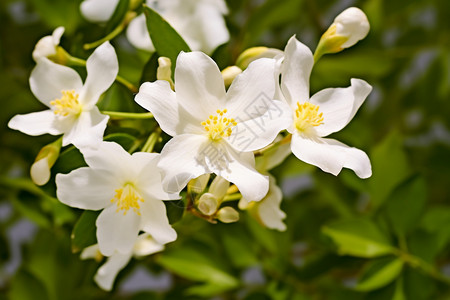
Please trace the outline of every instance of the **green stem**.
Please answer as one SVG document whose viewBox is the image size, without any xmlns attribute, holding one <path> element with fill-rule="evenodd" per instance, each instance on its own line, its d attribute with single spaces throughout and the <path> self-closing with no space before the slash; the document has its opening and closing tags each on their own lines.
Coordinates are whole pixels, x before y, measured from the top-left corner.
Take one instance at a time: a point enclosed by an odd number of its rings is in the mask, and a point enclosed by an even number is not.
<svg viewBox="0 0 450 300">
<path fill-rule="evenodd" d="M 116 81 L 120 83 L 130 90 L 131 92 L 136 93 L 138 92 L 138 88 L 128 81 L 122 77 L 118 75 L 117 74 Z"/>
<path fill-rule="evenodd" d="M 275 149 L 281 145 L 288 143 L 291 141 L 292 136 L 293 135 L 289 134 L 286 136 L 281 140 L 277 142 L 273 143 L 262 149 L 257 151 L 254 151 L 254 155 L 257 156 L 261 156 L 268 152 L 269 152 L 274 149 Z"/>
<path fill-rule="evenodd" d="M 149 137 L 146 142 L 142 148 L 142 152 L 152 152 L 155 145 L 159 138 L 161 133 L 161 129 L 159 128 L 157 128 Z"/>
<path fill-rule="evenodd" d="M 395 252 L 399 257 L 401 259 L 412 267 L 421 269 L 424 272 L 433 278 L 437 280 L 447 284 L 450 285 L 450 278 L 445 276 L 439 272 L 436 268 L 419 257 L 416 256 L 406 252 L 399 250 Z"/>
<path fill-rule="evenodd" d="M 112 118 L 119 119 L 149 119 L 153 118 L 153 114 L 151 113 L 135 113 L 125 112 L 105 111 L 101 111 L 102 114 L 108 115 Z"/>
<path fill-rule="evenodd" d="M 125 17 L 121 23 L 112 31 L 109 34 L 102 38 L 94 42 L 85 44 L 83 46 L 84 49 L 87 50 L 95 48 L 106 42 L 111 40 L 120 34 L 128 24 L 136 15 L 136 13 L 134 12 L 129 11 L 125 16 Z"/>
</svg>

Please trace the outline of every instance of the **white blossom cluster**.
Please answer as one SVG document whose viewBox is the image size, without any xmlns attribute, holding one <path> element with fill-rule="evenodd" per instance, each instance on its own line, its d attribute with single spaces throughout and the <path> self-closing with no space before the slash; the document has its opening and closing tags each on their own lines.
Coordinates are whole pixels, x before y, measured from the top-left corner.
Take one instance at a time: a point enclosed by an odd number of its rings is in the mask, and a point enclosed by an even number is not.
<svg viewBox="0 0 450 300">
<path fill-rule="evenodd" d="M 282 231 L 286 229 L 283 219 L 287 216 L 280 208 L 282 194 L 269 170 L 279 164 L 291 153 L 304 162 L 314 165 L 326 172 L 336 175 L 344 168 L 352 169 L 361 179 L 371 177 L 371 166 L 368 156 L 362 151 L 326 137 L 346 127 L 371 91 L 371 86 L 362 79 L 351 79 L 349 87 L 324 89 L 310 96 L 309 79 L 316 56 L 293 35 L 283 51 L 271 49 L 267 55 L 255 55 L 244 71 L 234 72 L 228 88 L 226 75 L 207 54 L 230 39 L 223 17 L 228 11 L 222 0 L 183 1 L 179 0 L 150 1 L 146 3 L 166 18 L 194 50 L 204 51 L 181 52 L 177 57 L 173 83 L 170 72 L 156 81 L 143 83 L 135 97 L 135 102 L 151 113 L 162 131 L 172 137 L 163 147 L 161 153 L 137 152 L 130 154 L 117 143 L 102 141 L 110 117 L 101 112 L 96 105 L 103 93 L 109 89 L 118 75 L 119 65 L 115 50 L 109 42 L 100 44 L 86 61 L 87 76 L 84 82 L 74 69 L 55 62 L 64 28 L 57 28 L 52 35 L 39 40 L 33 55 L 36 65 L 30 76 L 31 92 L 49 109 L 13 117 L 8 126 L 29 135 L 62 135 L 62 146 L 73 145 L 81 151 L 87 166 L 56 176 L 57 197 L 62 203 L 79 209 L 101 211 L 96 222 L 98 243 L 82 251 L 82 258 L 105 256 L 108 260 L 97 272 L 95 280 L 104 290 L 111 290 L 117 274 L 133 256 L 140 257 L 164 250 L 165 244 L 175 241 L 178 235 L 169 222 L 163 201 L 180 199 L 186 188 L 194 198 L 189 199 L 191 212 L 211 222 L 233 222 L 239 219 L 239 212 L 227 203 L 233 200 L 240 200 L 236 208 L 246 210 L 264 226 Z M 336 47 L 347 48 L 366 36 L 369 27 L 366 16 L 359 9 L 351 8 L 338 16 L 319 44 L 320 55 L 335 52 Z M 89 21 L 105 22 L 110 18 L 118 1 L 100 0 L 84 0 L 80 10 Z M 144 16 L 138 16 L 128 25 L 127 36 L 131 43 L 140 49 L 154 50 L 146 28 Z M 51 167 L 56 159 L 53 151 L 42 151 L 31 171 L 36 184 L 44 184 L 48 181 Z M 255 154 L 264 161 L 256 167 Z"/>
</svg>

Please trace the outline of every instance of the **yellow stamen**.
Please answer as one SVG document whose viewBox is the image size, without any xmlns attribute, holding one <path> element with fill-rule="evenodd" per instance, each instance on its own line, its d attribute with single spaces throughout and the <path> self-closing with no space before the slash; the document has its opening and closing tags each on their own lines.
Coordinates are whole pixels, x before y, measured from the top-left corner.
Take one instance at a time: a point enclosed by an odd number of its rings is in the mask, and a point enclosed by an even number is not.
<svg viewBox="0 0 450 300">
<path fill-rule="evenodd" d="M 130 208 L 138 215 L 141 216 L 139 211 L 140 207 L 139 202 L 144 202 L 144 200 L 135 189 L 132 184 L 128 183 L 122 188 L 115 190 L 116 194 L 114 198 L 110 200 L 112 203 L 117 202 L 117 208 L 116 213 L 123 209 L 123 213 L 125 216 Z"/>
<path fill-rule="evenodd" d="M 319 106 L 312 104 L 308 102 L 301 104 L 297 101 L 297 108 L 295 111 L 296 116 L 295 121 L 295 125 L 298 131 L 304 132 L 313 127 L 323 124 L 324 119 L 323 117 L 323 113 L 319 113 Z"/>
<path fill-rule="evenodd" d="M 233 118 L 228 118 L 223 115 L 227 113 L 227 109 L 221 110 L 216 110 L 217 116 L 210 115 L 208 119 L 200 124 L 204 126 L 204 128 L 208 133 L 210 138 L 215 141 L 220 140 L 221 138 L 230 136 L 232 132 L 232 127 L 236 126 L 237 124 Z"/>
<path fill-rule="evenodd" d="M 78 94 L 76 94 L 74 90 L 66 90 L 61 92 L 62 94 L 61 99 L 55 99 L 49 103 L 54 107 L 54 114 L 66 117 L 70 115 L 75 116 L 79 115 L 82 111 L 82 107 L 78 100 Z"/>
</svg>

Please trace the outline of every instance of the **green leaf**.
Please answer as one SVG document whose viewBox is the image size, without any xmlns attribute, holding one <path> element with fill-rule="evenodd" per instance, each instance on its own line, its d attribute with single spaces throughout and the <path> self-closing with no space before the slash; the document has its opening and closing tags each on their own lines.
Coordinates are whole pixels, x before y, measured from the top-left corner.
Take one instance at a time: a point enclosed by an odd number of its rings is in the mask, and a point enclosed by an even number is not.
<svg viewBox="0 0 450 300">
<path fill-rule="evenodd" d="M 100 212 L 95 211 L 91 211 L 85 210 L 75 225 L 71 236 L 72 242 L 72 251 L 77 252 L 87 247 L 97 243 L 96 234 L 96 226 L 95 222 Z"/>
<path fill-rule="evenodd" d="M 423 211 L 426 201 L 426 183 L 422 177 L 413 177 L 397 187 L 389 197 L 386 203 L 386 210 L 388 218 L 396 232 L 405 235 L 415 228 L 419 221 Z"/>
<path fill-rule="evenodd" d="M 153 82 L 157 80 L 156 74 L 157 76 L 158 60 L 159 54 L 156 52 L 152 54 L 152 55 L 149 59 L 145 65 L 143 70 L 142 73 L 140 81 L 141 84 L 145 82 Z"/>
<path fill-rule="evenodd" d="M 241 229 L 242 224 L 233 224 L 228 226 L 223 230 L 220 231 L 220 235 L 223 242 L 224 249 L 227 253 L 229 259 L 233 266 L 242 268 L 247 267 L 258 264 L 258 259 L 255 254 L 254 241 L 247 235 L 245 231 Z"/>
<path fill-rule="evenodd" d="M 317 90 L 332 86 L 343 86 L 349 84 L 349 78 L 354 77 L 358 78 L 377 77 L 381 77 L 387 74 L 392 68 L 393 64 L 390 58 L 385 54 L 379 51 L 375 51 L 355 52 L 351 51 L 350 53 L 344 53 L 337 55 L 327 55 L 321 58 L 314 67 L 312 75 L 316 80 L 312 81 L 311 90 Z"/>
<path fill-rule="evenodd" d="M 73 146 L 70 146 L 65 150 L 61 153 L 58 159 L 52 169 L 52 172 L 56 174 L 59 173 L 67 174 L 68 173 L 75 169 L 86 166 L 84 159 L 81 153 L 78 149 Z"/>
<path fill-rule="evenodd" d="M 371 158 L 373 172 L 373 176 L 368 180 L 370 189 L 371 199 L 374 207 L 376 208 L 385 202 L 387 198 L 394 188 L 408 177 L 411 173 L 408 161 L 402 145 L 402 139 L 398 132 L 392 132 L 379 144 L 374 149 L 370 156 Z"/>
<path fill-rule="evenodd" d="M 333 240 L 338 245 L 338 253 L 341 255 L 347 255 L 370 258 L 390 254 L 394 249 L 390 244 L 388 239 L 383 235 L 375 224 L 366 219 L 346 219 L 323 227 L 322 232 Z"/>
<path fill-rule="evenodd" d="M 8 299 L 13 300 L 45 300 L 49 298 L 46 290 L 44 285 L 36 278 L 27 272 L 21 269 L 14 277 L 11 281 L 11 283 L 8 294 Z"/>
<path fill-rule="evenodd" d="M 212 296 L 230 289 L 235 288 L 238 284 L 237 279 L 230 275 L 209 256 L 207 255 L 210 253 L 203 253 L 198 249 L 190 248 L 186 246 L 170 251 L 163 252 L 160 256 L 157 257 L 157 262 L 167 269 L 168 269 L 178 275 L 195 281 L 200 281 L 206 283 L 203 285 L 199 285 L 192 287 L 187 292 L 192 295 L 205 296 Z"/>
<path fill-rule="evenodd" d="M 146 17 L 147 27 L 152 41 L 155 48 L 159 55 L 170 58 L 172 62 L 172 74 L 174 74 L 175 63 L 179 53 L 182 51 L 188 52 L 191 51 L 188 45 L 183 39 L 169 23 L 164 19 L 155 11 L 147 6 L 144 5 L 143 9 Z"/>
<path fill-rule="evenodd" d="M 184 213 L 185 209 L 185 205 L 183 200 L 175 200 L 171 201 L 164 201 L 164 203 L 166 207 L 167 214 L 169 221 L 170 225 L 175 223 L 181 219 Z"/>
<path fill-rule="evenodd" d="M 388 257 L 390 258 L 383 258 L 373 261 L 364 272 L 356 285 L 355 289 L 359 291 L 371 291 L 385 286 L 395 280 L 400 274 L 403 268 L 403 261 L 397 258 Z"/>
</svg>

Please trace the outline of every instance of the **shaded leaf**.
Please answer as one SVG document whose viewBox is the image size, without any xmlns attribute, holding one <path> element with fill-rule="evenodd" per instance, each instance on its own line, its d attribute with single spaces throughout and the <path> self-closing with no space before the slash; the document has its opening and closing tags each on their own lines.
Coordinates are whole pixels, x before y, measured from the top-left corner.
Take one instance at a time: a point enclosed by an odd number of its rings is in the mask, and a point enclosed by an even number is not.
<svg viewBox="0 0 450 300">
<path fill-rule="evenodd" d="M 366 219 L 347 219 L 323 227 L 322 232 L 333 240 L 338 245 L 338 253 L 342 255 L 349 255 L 368 258 L 380 256 L 392 253 L 393 249 L 388 240 L 377 227 L 374 223 Z"/>
<path fill-rule="evenodd" d="M 390 222 L 397 233 L 406 234 L 416 227 L 422 214 L 426 201 L 426 183 L 422 177 L 413 177 L 402 184 L 395 189 L 386 202 L 386 211 Z"/>
<path fill-rule="evenodd" d="M 408 177 L 411 171 L 408 162 L 407 158 L 402 145 L 402 140 L 398 132 L 392 132 L 379 144 L 375 148 L 370 156 L 371 158 L 373 173 L 372 177 L 368 179 L 370 188 L 371 199 L 374 207 L 379 207 L 387 198 L 391 192 L 397 185 Z"/>
<path fill-rule="evenodd" d="M 190 48 L 180 35 L 171 26 L 168 22 L 164 19 L 155 11 L 147 6 L 145 5 L 143 9 L 146 17 L 147 27 L 152 41 L 155 48 L 159 55 L 170 58 L 172 62 L 172 74 L 173 74 L 175 66 L 176 59 L 181 51 L 189 52 Z"/>
<path fill-rule="evenodd" d="M 96 234 L 96 227 L 95 223 L 98 216 L 99 212 L 95 211 L 91 211 L 85 210 L 81 215 L 74 227 L 71 237 L 72 241 L 72 251 L 77 252 L 87 247 L 97 243 Z"/>
<path fill-rule="evenodd" d="M 403 261 L 397 258 L 388 257 L 390 258 L 383 258 L 373 261 L 364 272 L 356 285 L 355 289 L 361 291 L 369 291 L 377 289 L 387 285 L 396 279 L 400 274 L 402 270 L 403 266 Z"/>
</svg>

